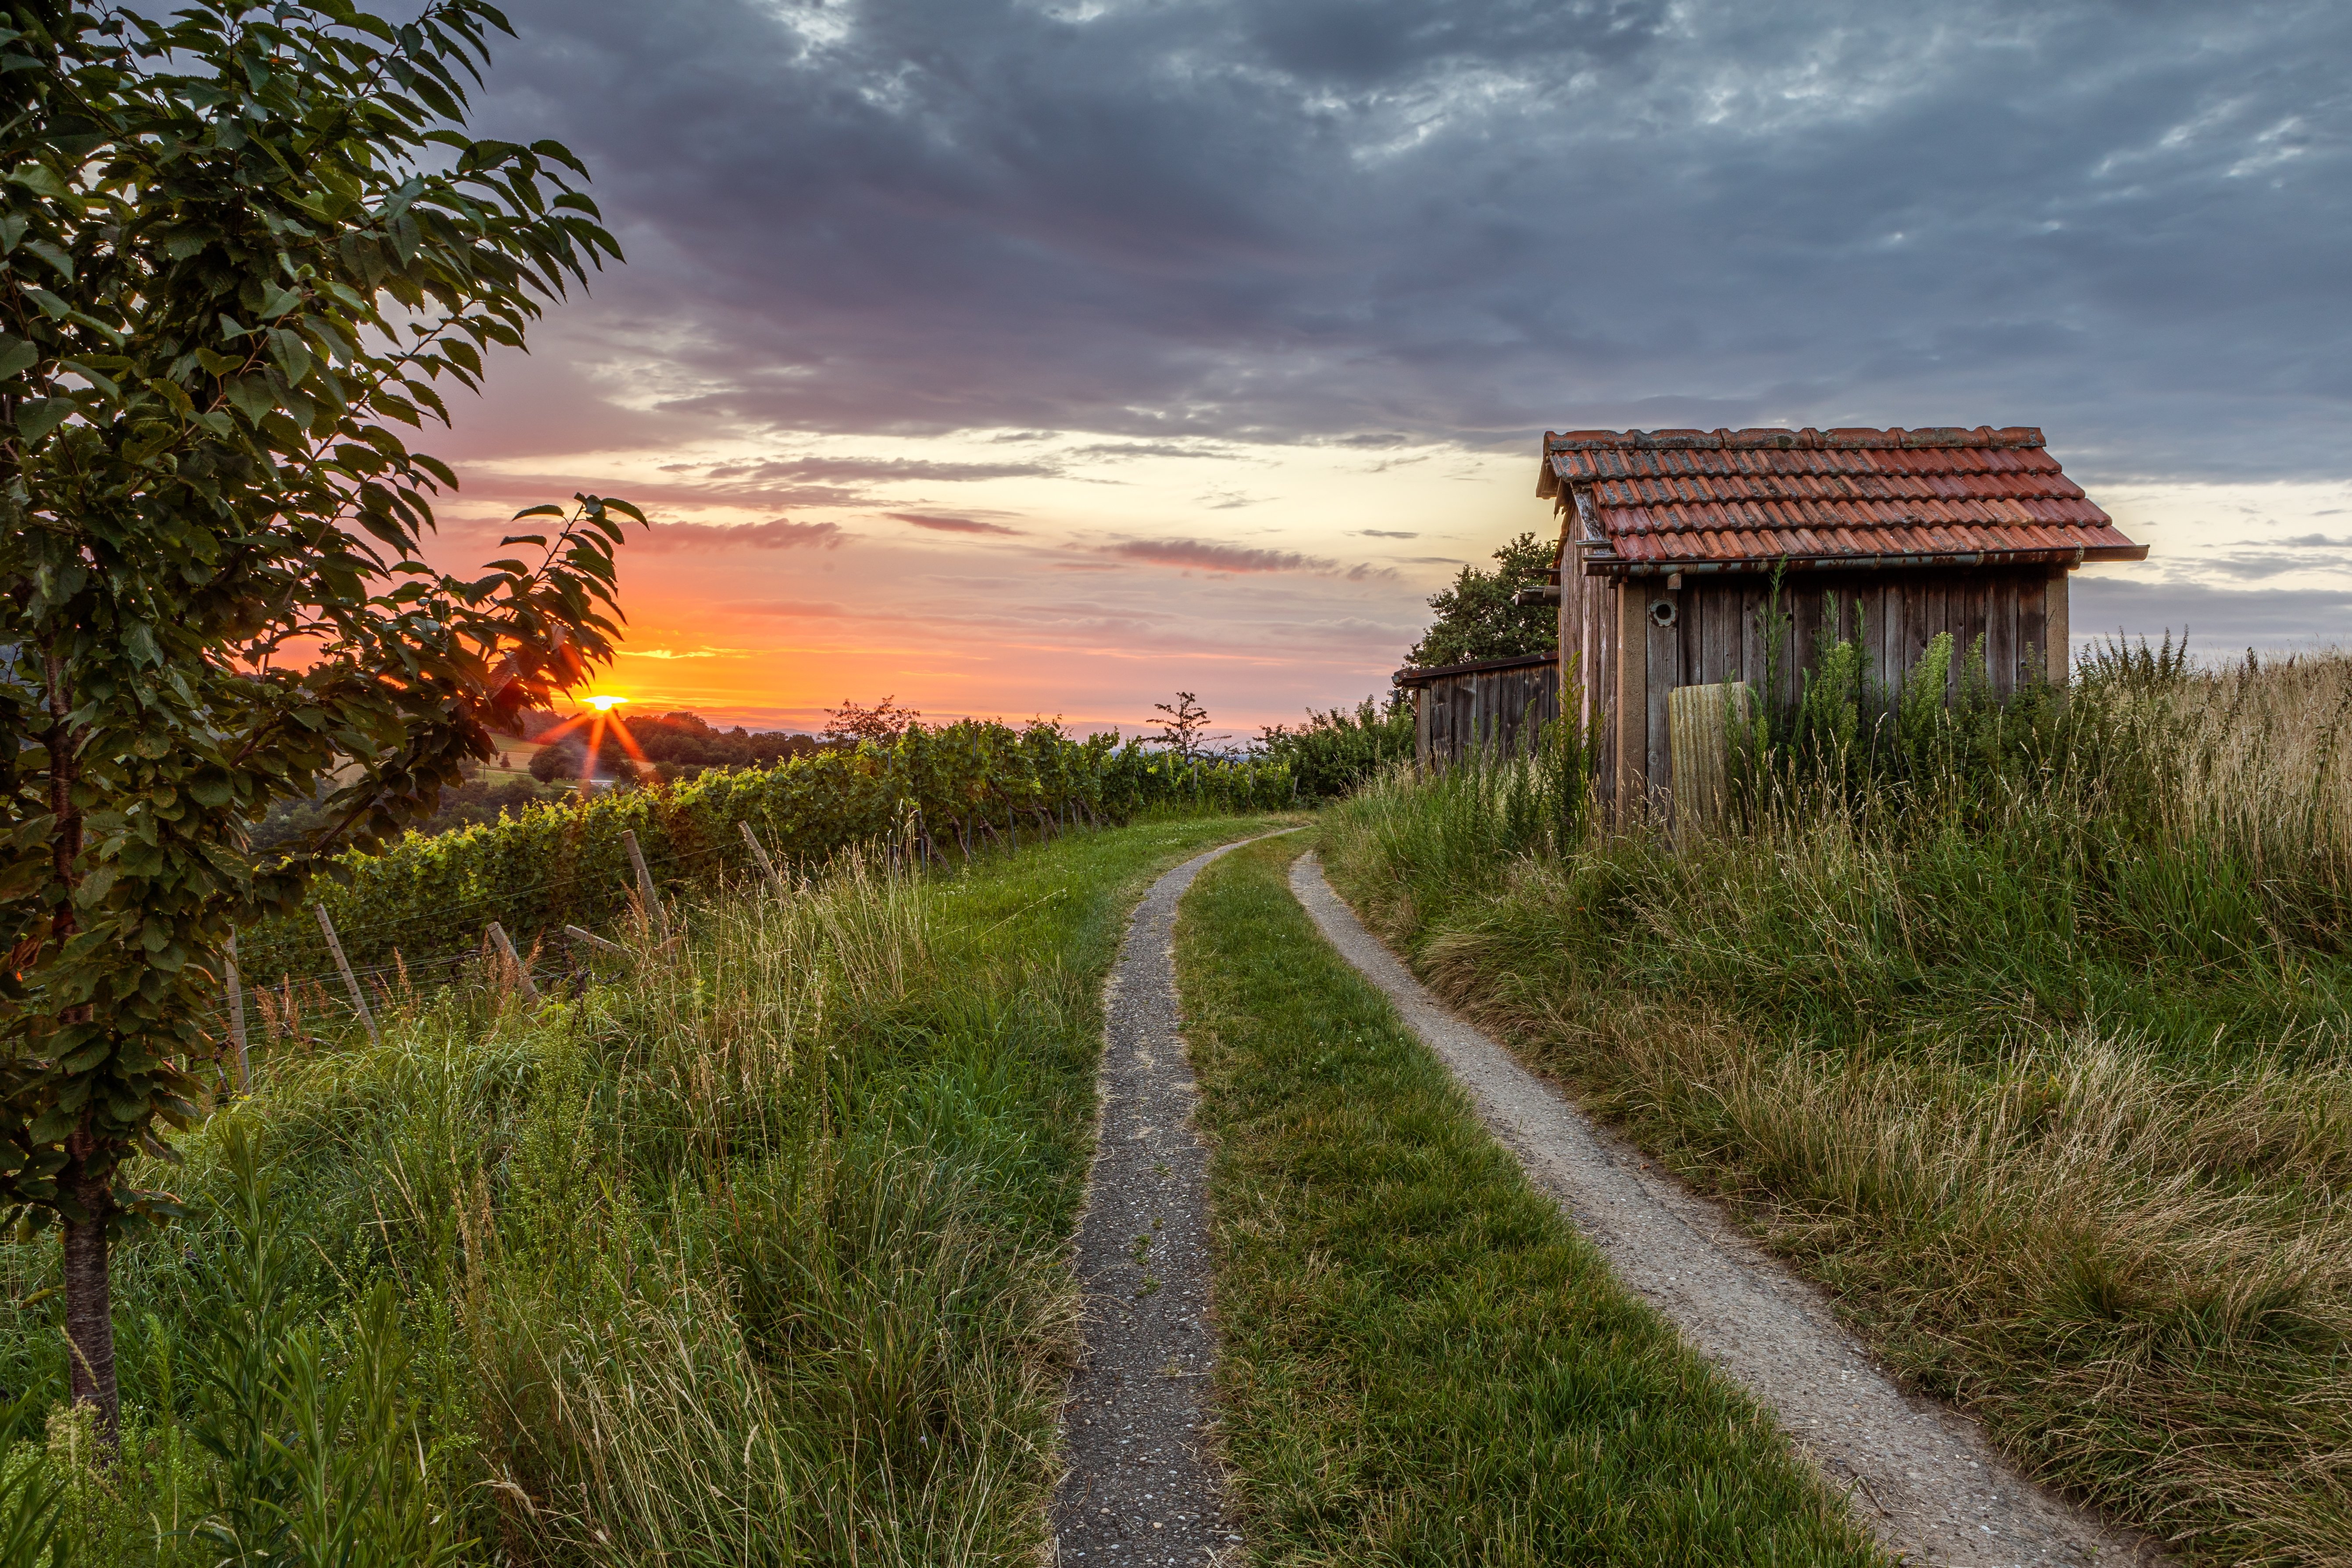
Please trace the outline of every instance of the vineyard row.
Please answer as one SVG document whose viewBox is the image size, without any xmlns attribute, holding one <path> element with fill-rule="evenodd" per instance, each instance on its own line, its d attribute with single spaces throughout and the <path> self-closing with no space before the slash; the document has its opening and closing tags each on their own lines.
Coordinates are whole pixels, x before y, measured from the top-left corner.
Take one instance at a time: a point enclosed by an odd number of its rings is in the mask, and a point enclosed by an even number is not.
<svg viewBox="0 0 2352 1568">
<path fill-rule="evenodd" d="M 412 834 L 380 855 L 349 854 L 313 895 L 329 910 L 351 962 L 364 972 L 477 947 L 488 922 L 498 921 L 524 950 L 568 924 L 600 928 L 625 911 L 633 874 L 622 836 L 634 831 L 660 889 L 706 885 L 755 869 L 740 827 L 746 823 L 781 862 L 805 868 L 852 845 L 887 842 L 927 858 L 957 860 L 1022 828 L 1054 830 L 1081 823 L 1119 824 L 1153 808 L 1244 811 L 1287 806 L 1296 794 L 1288 765 L 1274 760 L 1187 759 L 1109 734 L 1078 740 L 1043 721 L 1024 728 L 972 721 L 910 730 L 894 741 L 787 760 L 770 768 L 714 771 L 680 784 L 595 793 L 573 802 L 534 805 L 494 822 L 430 837 Z M 307 910 L 268 921 L 240 936 L 240 970 L 254 984 L 333 973 L 318 921 Z"/>
</svg>

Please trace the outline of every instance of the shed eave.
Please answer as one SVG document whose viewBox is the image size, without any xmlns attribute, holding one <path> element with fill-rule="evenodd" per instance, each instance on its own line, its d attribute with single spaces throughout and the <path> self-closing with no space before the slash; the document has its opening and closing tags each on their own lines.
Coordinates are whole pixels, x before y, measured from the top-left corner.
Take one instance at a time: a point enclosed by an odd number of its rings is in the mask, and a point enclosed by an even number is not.
<svg viewBox="0 0 2352 1568">
<path fill-rule="evenodd" d="M 2095 563 L 2143 561 L 2149 554 L 2147 544 L 2128 544 L 2021 550 L 1933 552 L 1835 553 L 1720 559 L 1672 559 L 1631 561 L 1612 553 L 1589 553 L 1582 565 L 1585 575 L 1615 578 L 1642 578 L 1679 574 L 1684 576 L 1760 574 L 1776 571 L 1860 571 L 1971 568 L 2043 564 L 2073 566 Z"/>
<path fill-rule="evenodd" d="M 1410 667 L 1393 671 L 1391 678 L 1392 686 L 1409 689 L 1450 677 L 1554 664 L 1559 660 L 1556 650 L 1463 662 L 1447 666 L 1419 668 Z"/>
</svg>

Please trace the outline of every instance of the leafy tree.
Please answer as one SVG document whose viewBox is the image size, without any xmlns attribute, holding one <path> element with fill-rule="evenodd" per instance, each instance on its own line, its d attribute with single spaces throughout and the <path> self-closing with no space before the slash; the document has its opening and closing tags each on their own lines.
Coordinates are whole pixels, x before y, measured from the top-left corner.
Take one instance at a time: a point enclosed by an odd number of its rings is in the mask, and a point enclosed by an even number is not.
<svg viewBox="0 0 2352 1568">
<path fill-rule="evenodd" d="M 1523 533 L 1493 553 L 1494 571 L 1465 565 L 1452 586 L 1427 600 L 1438 617 L 1405 658 L 1408 667 L 1423 668 L 1553 650 L 1557 647 L 1558 607 L 1548 603 L 1521 606 L 1512 602 L 1517 590 L 1547 586 L 1557 552 L 1530 532 Z"/>
<path fill-rule="evenodd" d="M 1223 735 L 1212 736 L 1206 733 L 1211 720 L 1207 710 L 1199 704 L 1195 692 L 1179 691 L 1176 703 L 1155 703 L 1155 710 L 1169 717 L 1153 722 L 1160 742 L 1187 763 L 1207 753 L 1209 742 L 1231 739 Z"/>
<path fill-rule="evenodd" d="M 478 387 L 484 348 L 521 344 L 529 322 L 618 249 L 572 182 L 586 173 L 561 145 L 470 141 L 457 130 L 499 14 L 481 0 L 431 0 L 401 26 L 331 0 L 258 6 L 238 0 L 191 0 L 167 20 L 46 0 L 13 0 L 0 18 L 0 937 L 12 950 L 0 992 L 0 1194 L 27 1233 L 61 1221 L 71 1389 L 113 1429 L 116 1404 L 108 1267 L 110 1237 L 174 1212 L 170 1195 L 129 1185 L 123 1163 L 198 1117 L 218 956 L 235 926 L 294 904 L 331 852 L 376 844 L 423 816 L 517 713 L 581 679 L 617 637 L 614 551 L 634 508 L 593 497 L 524 511 L 556 521 L 470 578 L 443 574 L 423 559 L 434 494 L 454 478 L 394 428 L 446 416 L 436 383 Z M 325 786 L 327 811 L 285 858 L 259 869 L 246 850 L 245 825 Z"/>
<path fill-rule="evenodd" d="M 1414 754 L 1414 710 L 1405 693 L 1391 689 L 1384 707 L 1370 696 L 1362 700 L 1352 712 L 1340 707 L 1319 712 L 1309 708 L 1305 723 L 1295 727 L 1278 724 L 1261 728 L 1260 746 L 1267 757 L 1286 764 L 1301 795 L 1309 798 L 1333 798 L 1345 795 L 1381 769 Z"/>
<path fill-rule="evenodd" d="M 840 747 L 854 747 L 861 742 L 869 740 L 888 745 L 919 721 L 919 711 L 896 705 L 892 697 L 887 696 L 868 708 L 845 698 L 840 708 L 827 710 L 827 723 L 819 737 L 824 743 Z"/>
</svg>

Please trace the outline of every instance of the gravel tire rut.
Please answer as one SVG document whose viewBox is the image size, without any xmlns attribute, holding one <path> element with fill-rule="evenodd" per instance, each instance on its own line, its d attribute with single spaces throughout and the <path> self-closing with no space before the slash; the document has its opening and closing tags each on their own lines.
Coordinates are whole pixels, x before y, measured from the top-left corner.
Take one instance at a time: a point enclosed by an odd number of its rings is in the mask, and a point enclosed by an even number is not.
<svg viewBox="0 0 2352 1568">
<path fill-rule="evenodd" d="M 1210 1272 L 1206 1152 L 1194 1129 L 1196 1084 L 1180 1033 L 1172 931 L 1179 903 L 1201 869 L 1244 840 L 1199 855 L 1160 878 L 1135 910 L 1107 988 L 1105 1047 L 1098 1079 L 1097 1149 L 1076 1241 L 1076 1269 L 1083 1295 L 1083 1352 L 1063 1411 L 1065 1471 L 1051 1500 L 1050 1524 L 1062 1564 L 1200 1564 L 1215 1561 L 1239 1541 L 1227 1523 L 1221 1470 L 1208 1447 L 1209 1384 L 1216 1344 L 1209 1312 Z"/>
<path fill-rule="evenodd" d="M 1822 1294 L 1741 1235 L 1712 1204 L 1693 1195 L 1629 1145 L 1591 1121 L 1561 1091 L 1438 1001 L 1366 930 L 1329 886 L 1311 852 L 1292 867 L 1291 889 L 1334 948 L 1391 998 L 1406 1023 L 1454 1073 L 1486 1126 L 1605 1255 L 1615 1275 L 1675 1322 L 1685 1340 L 1770 1408 L 1801 1451 L 1851 1495 L 1855 1515 L 1906 1561 L 1971 1568 L 2166 1562 L 2152 1542 L 2116 1531 L 2024 1479 L 1993 1449 L 1976 1423 L 1944 1406 L 1904 1393 L 1860 1341 L 1839 1322 Z"/>
</svg>

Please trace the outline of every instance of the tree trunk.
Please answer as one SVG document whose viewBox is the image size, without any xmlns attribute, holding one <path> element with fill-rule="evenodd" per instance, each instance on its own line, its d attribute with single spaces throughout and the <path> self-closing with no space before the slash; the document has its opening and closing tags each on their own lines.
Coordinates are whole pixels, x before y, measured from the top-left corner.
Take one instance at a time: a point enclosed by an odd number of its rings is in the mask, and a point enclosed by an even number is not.
<svg viewBox="0 0 2352 1568">
<path fill-rule="evenodd" d="M 115 1368 L 108 1229 L 113 1208 L 111 1184 L 107 1173 L 92 1173 L 89 1154 L 79 1152 L 65 1174 L 87 1219 L 64 1223 L 63 1264 L 72 1401 L 96 1406 L 102 1447 L 110 1456 L 119 1438 L 119 1397 Z"/>
<path fill-rule="evenodd" d="M 64 1223 L 63 1264 L 72 1402 L 96 1406 L 103 1450 L 111 1456 L 119 1437 L 119 1401 L 113 1354 L 108 1226 L 113 1214 L 112 1159 L 101 1161 L 88 1131 L 88 1110 L 82 1130 L 67 1140 L 68 1163 L 61 1176 L 86 1218 Z M 49 950 L 60 950 L 77 931 L 71 892 L 79 889 L 84 823 L 72 794 L 78 776 L 78 743 L 69 724 L 72 700 L 61 658 L 44 644 L 52 805 L 58 821 L 52 836 L 55 873 L 69 892 L 47 935 Z M 89 1022 L 91 1009 L 86 1003 L 66 1010 L 59 1021 L 68 1025 Z"/>
</svg>

